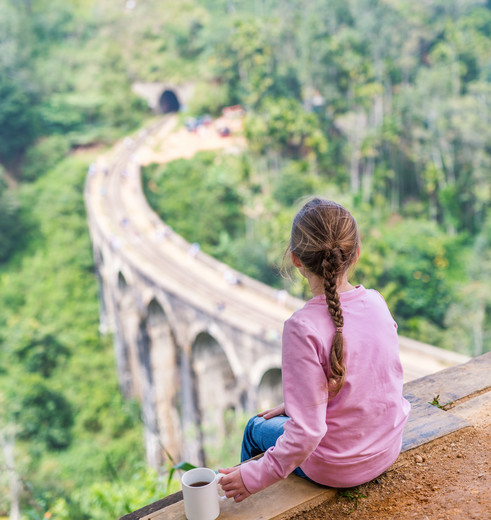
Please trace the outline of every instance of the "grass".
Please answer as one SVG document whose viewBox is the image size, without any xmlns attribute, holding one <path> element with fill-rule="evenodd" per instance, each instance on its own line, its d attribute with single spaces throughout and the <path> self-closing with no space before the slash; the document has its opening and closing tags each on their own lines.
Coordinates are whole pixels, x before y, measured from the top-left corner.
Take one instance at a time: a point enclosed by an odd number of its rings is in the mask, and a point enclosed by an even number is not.
<svg viewBox="0 0 491 520">
<path fill-rule="evenodd" d="M 339 496 L 347 499 L 353 506 L 346 514 L 350 514 L 354 512 L 358 508 L 359 502 L 362 498 L 367 498 L 367 495 L 362 493 L 356 488 L 349 488 L 351 489 L 338 490 L 338 494 Z"/>
<path fill-rule="evenodd" d="M 431 405 L 439 408 L 445 410 L 453 404 L 453 401 L 450 401 L 444 404 L 441 404 L 440 401 L 440 396 L 439 394 L 434 397 L 433 396 L 433 400 L 428 402 Z"/>
</svg>

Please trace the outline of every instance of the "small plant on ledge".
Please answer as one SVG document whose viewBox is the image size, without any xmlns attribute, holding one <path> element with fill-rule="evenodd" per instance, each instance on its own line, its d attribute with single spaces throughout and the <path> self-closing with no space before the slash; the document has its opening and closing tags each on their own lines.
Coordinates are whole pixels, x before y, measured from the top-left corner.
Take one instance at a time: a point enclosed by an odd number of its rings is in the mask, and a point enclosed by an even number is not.
<svg viewBox="0 0 491 520">
<path fill-rule="evenodd" d="M 428 402 L 430 405 L 435 406 L 441 409 L 446 410 L 453 404 L 453 401 L 450 401 L 444 404 L 441 404 L 440 401 L 440 396 L 438 393 L 433 399 L 433 400 Z"/>
</svg>

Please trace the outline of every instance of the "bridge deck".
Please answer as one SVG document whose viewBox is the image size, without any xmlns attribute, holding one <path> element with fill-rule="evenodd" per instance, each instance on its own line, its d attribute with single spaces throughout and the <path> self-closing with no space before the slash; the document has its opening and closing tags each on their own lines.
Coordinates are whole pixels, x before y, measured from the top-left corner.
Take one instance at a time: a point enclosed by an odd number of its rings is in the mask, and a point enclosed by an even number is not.
<svg viewBox="0 0 491 520">
<path fill-rule="evenodd" d="M 434 374 L 405 384 L 404 393 L 411 400 L 412 410 L 404 433 L 403 444 L 403 451 L 411 449 L 463 428 L 472 427 L 472 423 L 465 419 L 485 404 L 489 406 L 491 399 L 491 353 L 487 353 L 464 364 L 446 369 Z M 292 474 L 286 479 L 250 497 L 238 505 L 230 499 L 222 504 L 220 518 L 224 520 L 285 520 L 300 512 L 309 510 L 318 505 L 334 499 L 337 493 L 335 489 L 323 487 L 306 481 Z M 179 492 L 134 512 L 124 516 L 119 520 L 185 520 L 182 498 L 183 493 Z M 438 396 L 442 406 L 450 400 L 454 402 L 449 412 L 428 403 Z"/>
<path fill-rule="evenodd" d="M 110 242 L 116 244 L 120 255 L 148 280 L 154 281 L 160 286 L 208 314 L 216 313 L 216 318 L 254 336 L 277 338 L 281 337 L 283 322 L 304 302 L 288 295 L 280 300 L 278 291 L 240 273 L 236 273 L 242 283 L 235 285 L 229 283 L 224 275 L 230 268 L 201 252 L 190 254 L 190 245 L 183 238 L 169 230 L 148 205 L 142 190 L 139 167 L 153 157 L 155 148 L 172 148 L 177 146 L 173 137 L 176 131 L 177 120 L 175 116 L 168 116 L 155 124 L 152 129 L 142 130 L 138 136 L 122 143 L 102 162 L 111 165 L 107 175 L 93 175 L 88 178 L 85 194 L 89 217 L 95 228 Z M 400 353 L 405 375 L 405 382 L 469 360 L 467 356 L 442 350 L 404 337 L 400 337 Z M 206 146 L 206 141 L 197 137 L 196 151 Z M 182 145 L 173 155 L 182 154 Z M 188 155 L 195 149 L 191 145 Z"/>
</svg>

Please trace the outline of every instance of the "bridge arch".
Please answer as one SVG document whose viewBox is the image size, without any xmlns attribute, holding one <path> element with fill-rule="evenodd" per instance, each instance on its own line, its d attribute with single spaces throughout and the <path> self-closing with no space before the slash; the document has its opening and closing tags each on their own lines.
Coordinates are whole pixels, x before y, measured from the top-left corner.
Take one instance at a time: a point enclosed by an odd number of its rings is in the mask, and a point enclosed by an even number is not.
<svg viewBox="0 0 491 520">
<path fill-rule="evenodd" d="M 273 369 L 281 369 L 281 354 L 280 352 L 264 356 L 257 360 L 251 368 L 249 374 L 249 378 L 250 382 L 253 387 L 258 388 L 263 377 L 266 372 Z"/>
<path fill-rule="evenodd" d="M 218 439 L 223 439 L 226 433 L 225 428 L 225 416 L 228 409 L 235 408 L 237 388 L 236 378 L 223 348 L 215 338 L 207 332 L 201 332 L 197 336 L 192 346 L 192 370 L 194 379 L 196 415 L 199 419 L 202 444 L 205 448 L 207 444 Z"/>
<path fill-rule="evenodd" d="M 133 368 L 137 365 L 136 353 L 132 352 L 133 337 L 135 333 L 132 329 L 132 322 L 134 322 L 134 295 L 131 287 L 127 282 L 125 275 L 120 269 L 117 273 L 116 289 L 113 294 L 114 301 L 113 302 L 115 327 L 115 353 L 118 370 L 120 387 L 122 392 L 125 397 L 133 397 L 141 393 L 139 381 L 132 378 Z"/>
<path fill-rule="evenodd" d="M 188 336 L 190 345 L 193 345 L 200 334 L 207 334 L 216 339 L 217 343 L 221 346 L 236 379 L 240 379 L 244 373 L 243 365 L 240 360 L 234 347 L 234 345 L 227 334 L 215 323 L 204 323 L 197 320 L 192 323 L 188 330 L 189 332 Z"/>
<path fill-rule="evenodd" d="M 249 374 L 250 385 L 254 392 L 253 401 L 259 410 L 267 409 L 279 405 L 283 400 L 282 396 L 281 375 L 281 354 L 278 352 L 273 354 L 267 355 L 257 360 L 251 368 Z"/>
<path fill-rule="evenodd" d="M 104 264 L 104 257 L 102 251 L 103 250 L 99 247 L 94 247 L 93 251 L 94 253 L 94 261 L 96 265 L 97 266 L 103 264 Z"/>
<path fill-rule="evenodd" d="M 177 330 L 175 329 L 175 325 L 178 321 L 174 311 L 171 304 L 162 292 L 157 292 L 152 289 L 148 290 L 141 290 L 141 296 L 140 305 L 142 309 L 149 309 L 151 305 L 158 304 L 161 308 L 165 316 L 174 337 L 177 335 Z"/>
<path fill-rule="evenodd" d="M 178 413 L 180 398 L 179 374 L 177 367 L 178 354 L 168 317 L 157 299 L 153 298 L 147 305 L 138 325 L 137 338 L 139 371 L 140 375 L 140 395 L 146 443 L 147 461 L 150 465 L 158 469 L 165 459 L 165 450 L 175 457 L 179 456 L 181 432 L 180 421 Z"/>
<path fill-rule="evenodd" d="M 159 466 L 162 461 L 162 456 L 159 444 L 159 432 L 157 418 L 154 372 L 152 365 L 153 358 L 152 353 L 153 348 L 151 339 L 148 333 L 145 320 L 139 320 L 137 335 L 138 377 L 140 385 L 141 412 L 144 431 L 147 464 L 155 468 Z"/>
<path fill-rule="evenodd" d="M 117 284 L 118 288 L 121 293 L 126 293 L 129 288 L 128 284 L 124 275 L 120 270 L 118 273 Z"/>
<path fill-rule="evenodd" d="M 257 404 L 259 410 L 267 410 L 279 405 L 284 401 L 282 387 L 282 373 L 280 368 L 271 368 L 264 373 L 258 386 L 257 391 Z"/>
<path fill-rule="evenodd" d="M 126 286 L 135 286 L 135 278 L 131 269 L 129 269 L 125 264 L 113 262 L 112 274 L 114 282 L 119 289 L 122 282 Z"/>
</svg>

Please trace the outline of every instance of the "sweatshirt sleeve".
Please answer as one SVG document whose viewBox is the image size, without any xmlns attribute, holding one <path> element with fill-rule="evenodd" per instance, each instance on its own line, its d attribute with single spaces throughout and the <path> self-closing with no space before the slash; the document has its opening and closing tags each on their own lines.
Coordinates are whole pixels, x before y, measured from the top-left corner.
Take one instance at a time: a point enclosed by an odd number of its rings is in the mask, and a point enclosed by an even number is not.
<svg viewBox="0 0 491 520">
<path fill-rule="evenodd" d="M 261 459 L 251 461 L 240 466 L 242 479 L 249 492 L 255 493 L 286 477 L 310 456 L 326 433 L 326 412 L 328 400 L 328 389 L 326 376 L 318 355 L 318 342 L 315 332 L 293 315 L 285 324 L 283 333 L 282 368 L 282 379 L 286 413 L 290 418 L 285 424 L 284 434 L 278 438 L 275 446 L 269 449 Z"/>
</svg>

